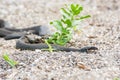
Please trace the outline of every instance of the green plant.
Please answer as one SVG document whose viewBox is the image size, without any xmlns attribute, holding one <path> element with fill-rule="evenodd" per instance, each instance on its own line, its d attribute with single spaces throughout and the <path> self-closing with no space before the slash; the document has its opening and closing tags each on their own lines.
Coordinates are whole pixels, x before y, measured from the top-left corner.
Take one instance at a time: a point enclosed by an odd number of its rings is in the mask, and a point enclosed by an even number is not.
<svg viewBox="0 0 120 80">
<path fill-rule="evenodd" d="M 10 58 L 8 54 L 4 54 L 3 57 L 3 58 L 10 66 L 15 67 L 15 65 L 17 65 L 19 63 L 11 59 Z"/>
<path fill-rule="evenodd" d="M 60 20 L 56 20 L 52 22 L 49 23 L 51 24 L 57 29 L 57 33 L 56 31 L 48 40 L 47 38 L 47 42 L 51 44 L 64 45 L 69 42 L 72 38 L 72 36 L 77 27 L 77 26 L 81 20 L 85 19 L 90 17 L 90 15 L 82 16 L 80 18 L 79 13 L 80 15 L 81 11 L 83 11 L 83 7 L 78 4 L 72 4 L 69 6 L 66 5 L 66 10 L 65 8 L 61 8 L 61 10 L 62 18 Z"/>
<path fill-rule="evenodd" d="M 41 49 L 44 50 L 48 50 L 49 52 L 53 52 L 53 50 L 56 50 L 52 48 L 51 43 L 50 45 L 46 39 L 45 42 L 48 46 L 48 49 Z"/>
</svg>

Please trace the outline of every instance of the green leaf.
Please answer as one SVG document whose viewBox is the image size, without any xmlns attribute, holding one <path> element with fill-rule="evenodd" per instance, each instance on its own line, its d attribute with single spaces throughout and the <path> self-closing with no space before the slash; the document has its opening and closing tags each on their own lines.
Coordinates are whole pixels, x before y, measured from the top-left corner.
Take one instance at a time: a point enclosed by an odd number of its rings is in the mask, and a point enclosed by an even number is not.
<svg viewBox="0 0 120 80">
<path fill-rule="evenodd" d="M 69 19 L 68 19 L 63 23 L 67 24 L 68 27 L 71 27 L 72 25 L 72 21 Z"/>
<path fill-rule="evenodd" d="M 4 59 L 10 66 L 15 67 L 15 65 L 19 64 L 15 61 L 11 59 L 10 59 L 8 54 L 4 54 L 3 57 Z"/>
<path fill-rule="evenodd" d="M 55 32 L 57 33 L 53 33 L 55 34 L 53 35 L 48 39 L 47 40 L 49 43 L 54 44 L 55 44 L 57 39 L 59 38 L 60 34 L 59 32 Z"/>
<path fill-rule="evenodd" d="M 84 19 L 92 17 L 89 15 L 84 16 L 80 17 L 80 19 Z"/>
<path fill-rule="evenodd" d="M 64 32 L 63 30 L 62 35 L 65 35 L 70 34 L 70 30 L 67 28 L 68 29 L 64 29 Z"/>
<path fill-rule="evenodd" d="M 62 45 L 63 46 L 64 45 L 71 40 L 72 36 L 71 38 L 71 34 L 66 33 L 65 35 L 64 33 L 60 35 L 59 39 L 57 39 L 56 44 Z"/>
<path fill-rule="evenodd" d="M 53 22 L 50 22 L 50 24 L 53 24 Z"/>
<path fill-rule="evenodd" d="M 65 20 L 63 19 L 61 19 L 61 22 L 65 23 Z"/>
<path fill-rule="evenodd" d="M 83 9 L 83 7 L 78 4 L 71 4 L 71 9 L 73 13 L 73 15 L 78 15 Z"/>
<path fill-rule="evenodd" d="M 61 21 L 57 20 L 53 22 L 50 22 L 51 25 L 52 23 L 53 27 L 54 25 L 56 29 L 60 31 L 62 31 L 64 29 Z"/>
<path fill-rule="evenodd" d="M 83 9 L 83 7 L 79 7 L 74 14 L 75 15 L 81 14 L 80 13 Z"/>
<path fill-rule="evenodd" d="M 74 4 L 71 4 L 71 8 L 72 12 L 75 12 L 76 10 L 76 8 Z"/>
<path fill-rule="evenodd" d="M 69 10 L 67 10 L 63 8 L 61 8 L 61 13 L 63 16 L 63 18 L 69 18 L 71 14 L 70 14 Z"/>
<path fill-rule="evenodd" d="M 56 43 L 63 46 L 64 45 L 68 42 L 67 41 L 65 38 L 61 38 L 57 40 Z"/>
</svg>

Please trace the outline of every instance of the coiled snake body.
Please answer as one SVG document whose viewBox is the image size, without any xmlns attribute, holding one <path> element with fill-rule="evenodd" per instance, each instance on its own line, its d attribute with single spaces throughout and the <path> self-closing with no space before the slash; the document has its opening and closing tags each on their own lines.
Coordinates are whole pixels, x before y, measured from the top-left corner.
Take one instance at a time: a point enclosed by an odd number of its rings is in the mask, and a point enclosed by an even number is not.
<svg viewBox="0 0 120 80">
<path fill-rule="evenodd" d="M 8 27 L 5 26 L 8 26 L 4 20 L 0 20 L 0 37 L 5 37 L 3 38 L 7 40 L 14 39 L 18 39 L 18 41 L 16 43 L 16 48 L 23 50 L 31 50 L 40 49 L 44 49 L 48 48 L 48 45 L 45 43 L 32 43 L 34 44 L 26 43 L 25 41 L 27 38 L 26 37 L 28 33 L 31 33 L 36 35 L 43 36 L 47 34 L 49 34 L 47 30 L 46 32 L 46 28 L 43 26 L 36 26 L 29 28 L 20 29 L 16 29 Z M 86 52 L 93 50 L 98 50 L 98 48 L 93 46 L 80 48 L 81 49 L 69 48 L 53 44 L 50 45 L 56 50 L 60 51 L 64 51 L 68 52 L 71 51 Z"/>
</svg>

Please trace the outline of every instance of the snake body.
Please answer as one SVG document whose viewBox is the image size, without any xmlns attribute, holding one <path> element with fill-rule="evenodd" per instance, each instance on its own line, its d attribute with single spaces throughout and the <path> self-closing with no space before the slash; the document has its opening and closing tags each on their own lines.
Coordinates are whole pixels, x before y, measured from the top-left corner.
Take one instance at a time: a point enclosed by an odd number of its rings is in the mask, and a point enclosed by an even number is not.
<svg viewBox="0 0 120 80">
<path fill-rule="evenodd" d="M 17 42 L 16 44 L 16 48 L 23 50 L 29 50 L 42 49 L 48 49 L 49 48 L 47 44 L 43 43 L 34 43 L 32 44 L 26 43 L 25 39 L 26 41 L 26 36 L 22 36 Z M 53 44 L 51 44 L 52 48 L 58 51 L 64 51 L 68 52 L 72 51 L 77 52 L 75 51 L 80 52 L 89 52 L 91 50 L 97 50 L 97 48 L 93 46 L 91 47 L 92 46 L 88 47 L 84 47 L 79 49 L 73 48 L 68 48 L 66 47 Z"/>
<path fill-rule="evenodd" d="M 16 48 L 19 49 L 24 50 L 28 50 L 43 49 L 47 49 L 48 47 L 49 46 L 45 43 L 32 43 L 34 44 L 26 43 L 25 40 L 26 39 L 25 36 L 29 33 L 30 33 L 41 36 L 48 34 L 50 34 L 45 31 L 47 28 L 43 29 L 45 28 L 42 26 L 36 26 L 29 28 L 20 29 L 16 29 L 8 27 L 6 27 L 6 22 L 4 20 L 0 20 L 0 37 L 4 37 L 6 40 L 13 39 L 18 39 L 18 41 L 16 43 Z M 68 48 L 66 47 L 53 44 L 51 44 L 52 48 L 53 48 L 58 51 L 67 51 L 65 52 L 73 51 L 84 52 L 88 52 L 90 50 L 98 50 L 98 48 L 93 46 L 80 48 L 81 49 L 72 48 Z"/>
</svg>

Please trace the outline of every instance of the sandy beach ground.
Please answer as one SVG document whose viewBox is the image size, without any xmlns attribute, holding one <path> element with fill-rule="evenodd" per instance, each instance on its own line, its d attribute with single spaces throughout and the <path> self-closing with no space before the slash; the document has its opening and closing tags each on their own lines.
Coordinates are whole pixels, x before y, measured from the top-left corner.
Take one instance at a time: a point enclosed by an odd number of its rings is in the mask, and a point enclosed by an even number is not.
<svg viewBox="0 0 120 80">
<path fill-rule="evenodd" d="M 116 78 L 120 78 L 120 0 L 0 0 L 0 19 L 2 19 L 8 22 L 12 27 L 18 28 L 33 27 L 31 26 L 42 25 L 47 26 L 50 28 L 51 32 L 54 32 L 53 26 L 49 25 L 49 22 L 60 18 L 61 16 L 60 12 L 60 8 L 65 6 L 65 4 L 69 4 L 74 3 L 81 4 L 84 8 L 83 13 L 82 11 L 81 15 L 91 14 L 91 18 L 88 19 L 81 22 L 78 28 L 82 30 L 81 33 L 77 32 L 75 33 L 72 41 L 70 42 L 74 43 L 69 47 L 80 48 L 86 46 L 94 46 L 98 47 L 99 50 L 95 53 L 91 53 L 87 54 L 88 53 L 72 52 L 62 52 L 60 51 L 51 53 L 47 51 L 43 51 L 39 50 L 31 51 L 27 50 L 21 51 L 15 48 L 15 44 L 17 40 L 18 39 L 12 40 L 5 40 L 2 38 L 0 38 L 0 80 L 113 80 Z M 8 53 L 12 59 L 13 59 L 20 63 L 17 66 L 17 68 L 11 68 L 10 65 L 3 60 L 2 56 L 4 53 Z M 91 36 L 95 38 L 90 38 Z"/>
</svg>

